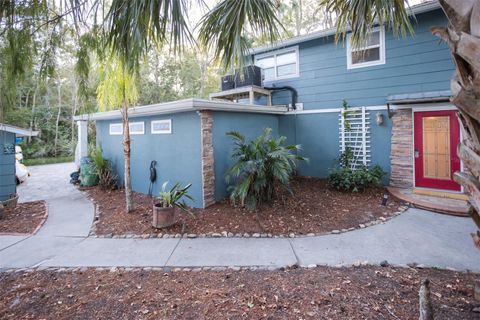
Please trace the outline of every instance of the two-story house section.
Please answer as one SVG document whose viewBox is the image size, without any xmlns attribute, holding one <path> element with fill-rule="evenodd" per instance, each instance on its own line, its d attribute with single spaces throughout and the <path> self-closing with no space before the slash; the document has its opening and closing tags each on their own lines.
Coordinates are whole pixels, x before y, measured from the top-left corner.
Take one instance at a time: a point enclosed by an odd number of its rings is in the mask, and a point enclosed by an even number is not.
<svg viewBox="0 0 480 320">
<path fill-rule="evenodd" d="M 449 87 L 454 68 L 449 47 L 431 34 L 431 26 L 447 26 L 447 20 L 436 1 L 421 4 L 411 8 L 414 34 L 403 37 L 395 35 L 381 25 L 372 29 L 369 38 L 359 47 L 350 46 L 349 36 L 343 41 L 335 43 L 335 28 L 285 40 L 265 47 L 251 49 L 251 59 L 261 70 L 249 66 L 243 77 L 238 74 L 223 77 L 221 91 L 210 94 L 210 100 L 191 99 L 133 107 L 129 112 L 132 143 L 131 169 L 133 190 L 146 193 L 149 189 L 149 167 L 156 162 L 158 171 L 158 181 L 187 181 L 192 183 L 192 194 L 197 200 L 192 206 L 205 207 L 228 196 L 225 174 L 232 163 L 233 142 L 225 133 L 234 130 L 241 132 L 249 140 L 255 139 L 267 126 L 275 136 L 287 136 L 288 142 L 302 145 L 302 154 L 310 160 L 299 164 L 299 175 L 325 178 L 343 153 L 353 156 L 353 167 L 379 165 L 388 174 L 384 182 L 408 192 L 440 193 L 444 196 L 461 198 L 461 187 L 453 181 L 453 173 L 462 166 L 455 152 L 461 135 L 455 107 L 451 104 Z M 76 117 L 79 131 L 79 155 L 87 155 L 88 145 L 86 137 L 87 121 L 96 121 L 97 144 L 102 146 L 105 157 L 111 160 L 121 181 L 123 177 L 122 121 L 120 112 L 116 110 Z M 157 183 L 153 188 L 153 193 L 160 191 Z"/>
<path fill-rule="evenodd" d="M 303 147 L 304 153 L 311 159 L 309 164 L 301 164 L 300 175 L 325 177 L 341 153 L 348 148 L 352 151 L 358 164 L 379 165 L 389 173 L 390 185 L 400 187 L 430 188 L 457 191 L 462 189 L 453 180 L 453 173 L 460 169 L 461 164 L 456 154 L 456 148 L 460 138 L 460 132 L 455 107 L 449 102 L 450 94 L 449 88 L 454 69 L 449 48 L 431 33 L 431 26 L 446 25 L 447 21 L 437 2 L 433 1 L 411 7 L 415 34 L 404 37 L 398 36 L 380 26 L 373 29 L 368 40 L 360 47 L 351 47 L 348 34 L 345 41 L 335 42 L 335 30 L 326 30 L 285 40 L 273 45 L 252 49 L 252 61 L 263 70 L 265 87 L 291 86 L 296 89 L 298 96 L 297 110 L 279 118 L 279 132 Z M 289 92 L 280 92 L 273 95 L 273 105 L 288 104 L 290 100 Z"/>
</svg>

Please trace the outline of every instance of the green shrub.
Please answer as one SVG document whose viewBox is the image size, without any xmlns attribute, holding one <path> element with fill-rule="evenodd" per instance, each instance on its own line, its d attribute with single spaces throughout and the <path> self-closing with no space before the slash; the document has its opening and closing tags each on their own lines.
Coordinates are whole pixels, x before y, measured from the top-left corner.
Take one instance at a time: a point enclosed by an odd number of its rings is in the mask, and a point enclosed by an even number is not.
<svg viewBox="0 0 480 320">
<path fill-rule="evenodd" d="M 307 160 L 296 154 L 300 149 L 300 145 L 285 145 L 286 137 L 281 137 L 276 139 L 272 137 L 270 128 L 265 128 L 263 133 L 253 141 L 247 142 L 244 136 L 238 132 L 234 131 L 226 133 L 233 139 L 235 144 L 233 156 L 236 162 L 227 172 L 226 177 L 226 182 L 229 183 L 233 178 L 235 186 L 229 188 L 231 200 L 234 206 L 239 201 L 241 206 L 253 210 L 262 202 L 269 202 L 274 198 L 275 188 L 275 183 L 283 186 L 291 192 L 290 185 L 290 181 L 296 167 L 296 160 Z"/>
<path fill-rule="evenodd" d="M 361 192 L 372 186 L 379 185 L 385 173 L 378 165 L 371 168 L 364 166 L 354 170 L 348 167 L 339 167 L 331 169 L 328 178 L 328 184 L 330 188 L 341 191 Z"/>
<path fill-rule="evenodd" d="M 99 147 L 91 150 L 90 156 L 93 161 L 95 168 L 96 173 L 98 176 L 98 186 L 103 190 L 114 190 L 117 186 L 117 182 L 118 178 L 116 174 L 114 173 L 113 169 L 109 160 L 103 158 L 103 151 L 101 147 Z"/>
</svg>

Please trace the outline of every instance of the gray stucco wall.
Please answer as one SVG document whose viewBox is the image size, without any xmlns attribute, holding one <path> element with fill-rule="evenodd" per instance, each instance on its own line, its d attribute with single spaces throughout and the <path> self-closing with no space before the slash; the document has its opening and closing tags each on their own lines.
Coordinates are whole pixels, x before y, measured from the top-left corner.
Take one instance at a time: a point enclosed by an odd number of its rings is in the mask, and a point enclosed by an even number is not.
<svg viewBox="0 0 480 320">
<path fill-rule="evenodd" d="M 196 201 L 191 205 L 198 207 L 203 207 L 201 163 L 200 116 L 194 112 L 188 112 L 168 115 L 136 118 L 131 118 L 129 122 L 145 121 L 145 135 L 131 135 L 131 170 L 133 191 L 147 193 L 149 185 L 149 168 L 152 160 L 157 160 L 157 181 L 153 188 L 153 195 L 157 196 L 164 181 L 169 181 L 169 188 L 178 181 L 184 184 L 191 183 L 190 193 Z M 121 123 L 121 119 L 113 121 L 97 121 L 97 144 L 102 146 L 105 158 L 112 160 L 116 171 L 122 182 L 124 175 L 124 162 L 122 140 L 122 135 L 109 135 L 109 123 Z M 172 119 L 172 134 L 151 134 L 151 120 Z"/>
<path fill-rule="evenodd" d="M 15 134 L 3 131 L 0 131 L 0 201 L 3 201 L 9 199 L 10 195 L 16 193 L 15 163 L 15 154 L 14 150 L 15 142 Z M 13 153 L 11 152 L 13 147 Z M 4 152 L 9 151 L 6 153 Z"/>
<path fill-rule="evenodd" d="M 228 169 L 234 162 L 232 158 L 232 153 L 234 145 L 232 138 L 225 134 L 229 131 L 238 131 L 245 136 L 248 140 L 252 140 L 262 133 L 264 128 L 268 127 L 272 129 L 272 134 L 278 136 L 279 131 L 278 126 L 278 116 L 273 115 L 241 113 L 225 112 L 214 112 L 213 116 L 214 120 L 213 129 L 213 140 L 215 168 L 215 196 L 216 200 L 223 200 L 227 195 L 227 185 L 225 181 L 225 174 Z"/>
</svg>

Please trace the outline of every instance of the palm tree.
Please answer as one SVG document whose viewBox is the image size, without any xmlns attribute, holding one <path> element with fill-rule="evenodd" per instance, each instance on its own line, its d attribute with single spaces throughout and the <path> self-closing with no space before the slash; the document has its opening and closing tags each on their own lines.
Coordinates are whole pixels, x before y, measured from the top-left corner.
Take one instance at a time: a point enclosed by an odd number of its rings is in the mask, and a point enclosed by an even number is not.
<svg viewBox="0 0 480 320">
<path fill-rule="evenodd" d="M 103 111 L 113 108 L 120 108 L 122 116 L 123 130 L 124 162 L 124 181 L 126 201 L 126 211 L 129 212 L 133 211 L 134 207 L 132 196 L 131 180 L 130 169 L 131 165 L 130 156 L 131 152 L 130 145 L 130 136 L 128 112 L 128 106 L 137 100 L 138 94 L 135 84 L 135 75 L 131 74 L 118 58 L 112 56 L 105 61 L 100 73 L 101 77 L 100 82 L 97 88 L 97 100 L 100 110 Z"/>
<path fill-rule="evenodd" d="M 112 49 L 112 53 L 120 60 L 120 64 L 123 68 L 122 74 L 133 75 L 138 73 L 141 58 L 145 57 L 152 45 L 162 46 L 168 43 L 175 51 L 180 50 L 185 43 L 193 43 L 194 39 L 187 22 L 187 14 L 188 4 L 186 0 L 139 0 L 133 1 L 113 0 L 107 18 L 107 45 Z M 248 27 L 270 34 L 270 38 L 274 40 L 278 34 L 274 4 L 269 0 L 224 0 L 215 7 L 203 18 L 199 39 L 205 46 L 216 44 L 216 57 L 227 56 L 225 65 L 241 64 L 248 49 L 244 40 L 244 34 Z M 125 186 L 127 212 L 133 211 L 133 204 L 130 177 L 130 140 L 128 126 L 128 111 L 129 101 L 125 94 L 125 85 L 123 91 L 122 113 L 124 128 Z"/>
<path fill-rule="evenodd" d="M 459 110 L 459 116 L 462 127 L 463 140 L 460 144 L 457 153 L 464 163 L 465 171 L 455 173 L 455 180 L 462 185 L 469 196 L 469 201 L 472 207 L 470 213 L 476 224 L 480 229 L 480 106 L 480 2 L 476 0 L 438 0 L 449 22 L 448 27 L 431 27 L 432 33 L 448 43 L 451 50 L 456 69 L 455 75 L 451 82 L 452 97 L 451 101 Z M 412 31 L 411 23 L 408 14 L 408 1 L 404 0 L 321 0 L 328 10 L 337 16 L 337 38 L 345 38 L 346 31 L 351 30 L 353 43 L 357 44 L 365 40 L 369 31 L 375 24 L 384 24 L 395 32 L 404 34 Z M 480 248 L 480 230 L 473 237 L 476 245 Z"/>
</svg>

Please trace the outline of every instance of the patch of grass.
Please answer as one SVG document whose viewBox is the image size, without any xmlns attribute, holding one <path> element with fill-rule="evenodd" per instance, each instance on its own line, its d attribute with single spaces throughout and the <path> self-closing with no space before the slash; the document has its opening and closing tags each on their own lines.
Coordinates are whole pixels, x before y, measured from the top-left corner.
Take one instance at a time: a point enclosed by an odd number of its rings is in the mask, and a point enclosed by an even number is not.
<svg viewBox="0 0 480 320">
<path fill-rule="evenodd" d="M 42 165 L 49 164 L 62 163 L 69 162 L 73 162 L 74 158 L 71 156 L 64 156 L 60 157 L 53 157 L 45 158 L 25 159 L 24 158 L 23 163 L 27 166 Z"/>
</svg>

